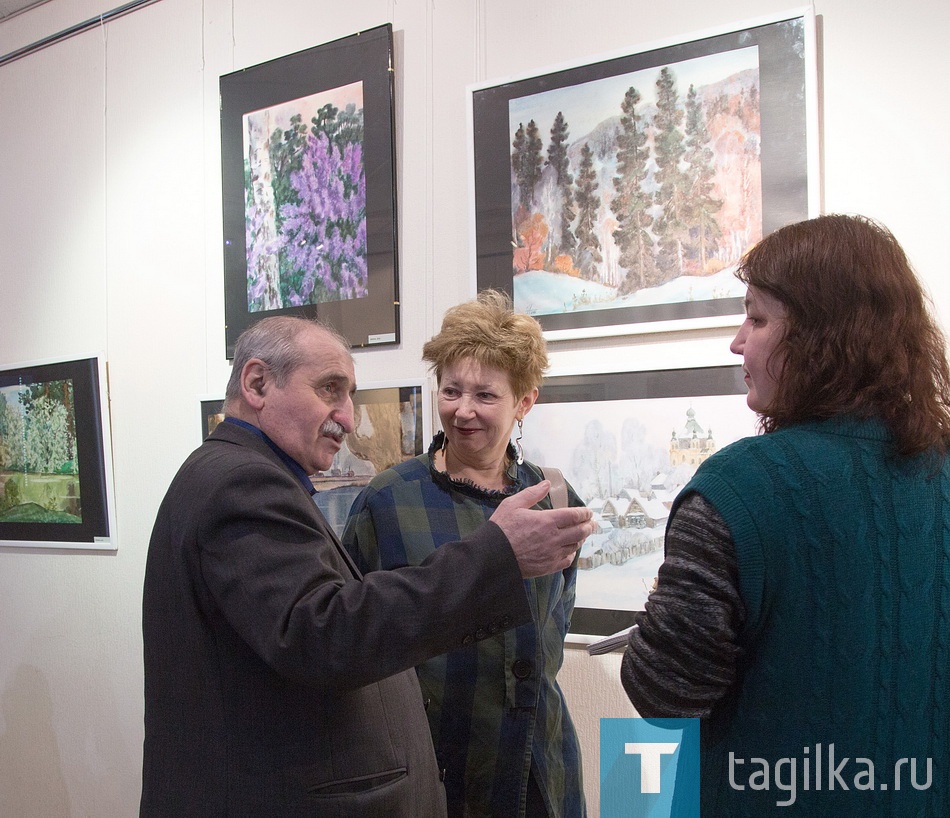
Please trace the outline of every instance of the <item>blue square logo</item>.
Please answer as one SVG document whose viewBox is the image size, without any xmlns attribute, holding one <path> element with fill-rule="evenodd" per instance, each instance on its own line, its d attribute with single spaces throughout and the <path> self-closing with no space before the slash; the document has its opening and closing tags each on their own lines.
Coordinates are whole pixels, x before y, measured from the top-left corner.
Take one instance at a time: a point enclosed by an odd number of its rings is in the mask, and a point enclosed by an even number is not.
<svg viewBox="0 0 950 818">
<path fill-rule="evenodd" d="M 600 818 L 699 818 L 699 719 L 601 718 L 600 724 Z"/>
</svg>

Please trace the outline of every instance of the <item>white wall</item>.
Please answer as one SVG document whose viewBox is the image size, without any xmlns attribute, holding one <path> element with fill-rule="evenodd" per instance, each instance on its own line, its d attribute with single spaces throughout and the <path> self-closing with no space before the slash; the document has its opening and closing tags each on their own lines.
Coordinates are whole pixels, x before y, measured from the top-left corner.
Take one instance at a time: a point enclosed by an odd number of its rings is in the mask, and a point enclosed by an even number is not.
<svg viewBox="0 0 950 818">
<path fill-rule="evenodd" d="M 356 354 L 362 382 L 418 376 L 421 343 L 435 331 L 445 308 L 470 296 L 465 86 L 636 46 L 790 10 L 783 0 L 641 3 L 624 0 L 475 0 L 363 0 L 354 4 L 298 0 L 162 0 L 149 8 L 0 68 L 0 364 L 106 351 L 110 366 L 118 551 L 106 554 L 0 549 L 0 816 L 128 816 L 137 813 L 142 732 L 140 594 L 147 542 L 156 507 L 181 460 L 198 442 L 198 396 L 222 392 L 228 369 L 224 359 L 217 82 L 221 74 L 391 21 L 396 32 L 399 201 L 403 344 Z M 950 168 L 946 147 L 950 110 L 941 104 L 944 79 L 950 72 L 950 7 L 942 0 L 921 0 L 896 8 L 879 0 L 816 1 L 822 43 L 824 202 L 826 211 L 863 212 L 892 227 L 931 288 L 941 316 L 950 316 L 950 280 L 944 273 L 945 230 L 950 222 Z M 569 651 L 563 677 L 585 740 L 591 814 L 597 816 L 597 718 L 632 713 L 617 682 L 618 654 L 593 660 L 577 649 Z M 599 354 L 635 368 L 664 368 L 689 356 L 703 363 L 729 362 L 727 330 L 709 330 L 676 336 L 612 339 Z M 119 0 L 54 0 L 0 24 L 0 55 L 120 5 Z M 569 342 L 553 349 L 555 367 L 577 367 L 592 359 L 591 343 Z"/>
</svg>

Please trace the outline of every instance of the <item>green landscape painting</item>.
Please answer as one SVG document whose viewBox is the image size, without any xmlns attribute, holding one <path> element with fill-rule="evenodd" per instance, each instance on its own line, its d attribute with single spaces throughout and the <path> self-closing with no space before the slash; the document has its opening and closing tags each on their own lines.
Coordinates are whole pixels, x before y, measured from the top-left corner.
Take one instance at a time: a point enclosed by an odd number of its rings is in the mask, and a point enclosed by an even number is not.
<svg viewBox="0 0 950 818">
<path fill-rule="evenodd" d="M 65 379 L 0 387 L 0 522 L 19 523 L 82 523 L 73 381 Z"/>
</svg>

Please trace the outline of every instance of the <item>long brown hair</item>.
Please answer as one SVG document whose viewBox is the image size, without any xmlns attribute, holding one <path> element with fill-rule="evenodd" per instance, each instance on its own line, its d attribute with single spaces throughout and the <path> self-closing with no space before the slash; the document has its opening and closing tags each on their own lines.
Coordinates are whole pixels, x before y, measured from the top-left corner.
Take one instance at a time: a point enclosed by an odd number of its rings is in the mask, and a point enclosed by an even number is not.
<svg viewBox="0 0 950 818">
<path fill-rule="evenodd" d="M 890 427 L 899 454 L 912 455 L 931 449 L 945 455 L 950 441 L 950 378 L 943 335 L 930 313 L 928 299 L 904 252 L 890 231 L 875 221 L 861 216 L 827 215 L 783 227 L 765 238 L 745 255 L 736 274 L 739 279 L 776 297 L 786 308 L 786 331 L 774 353 L 783 364 L 775 399 L 761 417 L 766 433 L 795 423 L 849 413 L 864 417 L 879 417 Z"/>
</svg>

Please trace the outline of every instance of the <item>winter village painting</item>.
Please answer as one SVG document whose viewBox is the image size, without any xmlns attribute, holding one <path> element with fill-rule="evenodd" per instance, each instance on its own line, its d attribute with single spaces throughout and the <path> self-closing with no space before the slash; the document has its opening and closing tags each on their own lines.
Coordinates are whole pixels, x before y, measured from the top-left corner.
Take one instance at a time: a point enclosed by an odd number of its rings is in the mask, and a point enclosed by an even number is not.
<svg viewBox="0 0 950 818">
<path fill-rule="evenodd" d="M 247 276 L 247 310 L 252 313 L 362 297 L 367 294 L 366 186 L 363 165 L 363 83 L 359 82 L 248 113 L 243 115 Z"/>
<path fill-rule="evenodd" d="M 510 100 L 513 296 L 518 309 L 535 315 L 742 296 L 745 290 L 731 273 L 741 254 L 762 236 L 762 193 L 758 47 L 737 49 L 530 95 Z"/>
<path fill-rule="evenodd" d="M 423 452 L 424 448 L 423 420 L 424 412 L 422 384 L 407 386 L 361 388 L 354 397 L 354 432 L 347 435 L 341 450 L 335 457 L 329 469 L 311 476 L 311 480 L 317 490 L 315 501 L 333 528 L 341 535 L 351 504 L 365 485 L 378 473 Z"/>
<path fill-rule="evenodd" d="M 733 441 L 756 433 L 756 416 L 746 405 L 739 366 L 654 373 L 627 373 L 611 376 L 577 376 L 574 383 L 589 381 L 589 388 L 563 387 L 560 378 L 549 378 L 525 423 L 524 448 L 529 461 L 558 467 L 593 513 L 598 529 L 582 546 L 579 562 L 576 608 L 610 611 L 641 611 L 663 558 L 664 533 L 672 502 L 703 461 Z M 598 390 L 598 380 L 613 376 L 620 389 Z M 706 384 L 712 392 L 730 392 L 726 394 L 704 394 Z"/>
</svg>

